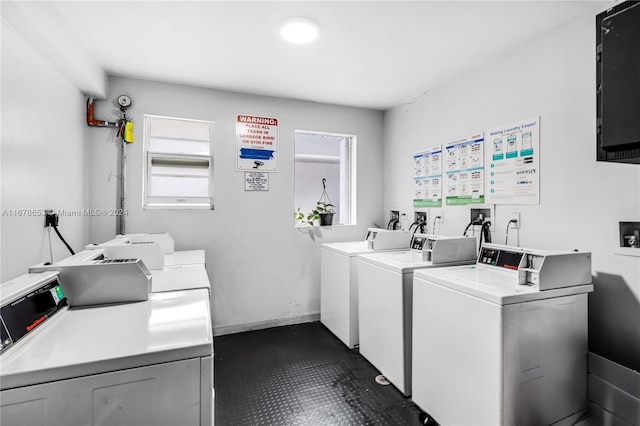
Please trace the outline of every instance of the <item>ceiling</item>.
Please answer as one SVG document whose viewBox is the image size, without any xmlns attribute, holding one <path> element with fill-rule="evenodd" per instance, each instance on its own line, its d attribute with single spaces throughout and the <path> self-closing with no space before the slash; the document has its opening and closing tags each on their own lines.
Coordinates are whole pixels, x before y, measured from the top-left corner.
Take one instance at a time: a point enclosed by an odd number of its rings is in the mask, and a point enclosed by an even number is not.
<svg viewBox="0 0 640 426">
<path fill-rule="evenodd" d="M 71 28 L 87 47 L 94 60 L 110 74 L 294 99 L 383 110 L 418 99 L 426 92 L 461 74 L 470 72 L 515 48 L 577 19 L 593 16 L 611 5 L 611 1 L 301 1 L 125 1 L 54 1 Z M 321 32 L 319 39 L 311 45 L 291 45 L 279 38 L 278 27 L 281 21 L 292 16 L 305 16 L 318 22 Z"/>
</svg>

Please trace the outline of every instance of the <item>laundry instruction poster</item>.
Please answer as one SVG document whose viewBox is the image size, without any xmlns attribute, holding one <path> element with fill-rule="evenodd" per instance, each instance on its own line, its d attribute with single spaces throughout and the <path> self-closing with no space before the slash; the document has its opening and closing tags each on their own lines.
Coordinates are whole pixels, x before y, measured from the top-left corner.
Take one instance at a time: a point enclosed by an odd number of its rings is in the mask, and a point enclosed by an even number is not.
<svg viewBox="0 0 640 426">
<path fill-rule="evenodd" d="M 442 207 L 442 146 L 438 145 L 425 150 L 420 151 L 414 154 L 413 158 L 414 172 L 413 176 L 414 184 L 414 207 Z"/>
<path fill-rule="evenodd" d="M 236 138 L 238 154 L 237 163 L 237 171 L 249 171 L 274 172 L 278 170 L 278 158 L 277 154 L 278 146 L 278 119 L 274 118 L 248 115 L 242 115 L 238 114 L 236 125 Z"/>
<path fill-rule="evenodd" d="M 485 152 L 485 160 L 488 175 L 485 187 L 487 203 L 492 204 L 539 204 L 540 163 L 539 128 L 540 116 L 496 128 L 487 132 L 489 148 Z"/>
<path fill-rule="evenodd" d="M 445 172 L 443 186 L 445 190 L 446 205 L 484 204 L 484 137 L 482 132 L 456 139 L 445 144 L 444 159 Z"/>
</svg>

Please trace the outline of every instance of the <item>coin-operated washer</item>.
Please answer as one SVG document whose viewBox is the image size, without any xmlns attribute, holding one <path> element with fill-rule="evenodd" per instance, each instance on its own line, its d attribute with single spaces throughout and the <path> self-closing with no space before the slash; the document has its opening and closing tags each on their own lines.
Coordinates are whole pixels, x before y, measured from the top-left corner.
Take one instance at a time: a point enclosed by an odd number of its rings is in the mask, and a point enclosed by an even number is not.
<svg viewBox="0 0 640 426">
<path fill-rule="evenodd" d="M 97 279 L 106 280 L 114 280 L 113 271 L 121 270 L 128 265 L 136 262 L 144 268 L 150 284 L 150 292 L 158 292 L 204 288 L 211 294 L 211 285 L 204 264 L 164 265 L 165 256 L 157 244 L 153 242 L 146 242 L 133 244 L 109 244 L 91 245 L 95 248 L 84 250 L 60 261 L 42 263 L 29 268 L 29 272 L 40 272 L 50 270 L 60 271 L 67 286 L 76 284 L 87 287 L 87 282 L 94 283 Z M 112 265 L 109 274 L 103 273 L 97 266 L 104 267 L 104 265 Z M 112 285 L 127 285 L 122 281 L 117 281 Z M 109 287 L 96 286 L 97 289 L 105 290 Z M 72 294 L 80 294 L 76 292 Z"/>
<path fill-rule="evenodd" d="M 411 395 L 411 324 L 413 273 L 418 269 L 474 263 L 476 256 L 476 239 L 471 237 L 452 237 L 415 234 L 411 243 L 411 249 L 407 251 L 369 254 L 364 254 L 358 257 L 359 324 L 360 344 L 360 353 L 406 396 Z"/>
<path fill-rule="evenodd" d="M 0 310 L 2 333 L 2 352 L 0 356 L 0 424 L 48 425 L 97 425 L 101 424 L 122 425 L 142 424 L 165 425 L 211 425 L 213 421 L 213 341 L 208 293 L 203 289 L 158 293 L 141 302 L 67 309 L 64 282 L 56 271 L 31 273 L 0 285 Z"/>
<path fill-rule="evenodd" d="M 150 233 L 148 234 L 131 234 L 117 235 L 114 239 L 98 244 L 90 244 L 85 247 L 86 250 L 103 250 L 105 258 L 116 259 L 140 257 L 151 271 L 153 277 L 152 284 L 152 292 L 157 292 L 201 288 L 206 288 L 211 294 L 211 286 L 205 266 L 205 250 L 174 251 L 174 239 L 167 233 Z"/>
<path fill-rule="evenodd" d="M 167 233 L 132 233 L 130 234 L 123 234 L 117 235 L 114 239 L 101 243 L 96 243 L 85 246 L 87 250 L 117 245 L 124 246 L 129 245 L 133 246 L 143 244 L 157 244 L 164 255 L 164 266 L 190 265 L 195 264 L 205 264 L 205 250 L 193 250 L 175 251 L 175 244 L 171 235 Z"/>
<path fill-rule="evenodd" d="M 414 275 L 413 344 L 413 401 L 431 417 L 441 424 L 510 425 L 572 425 L 587 407 L 587 294 L 593 290 L 590 253 L 574 251 L 546 251 L 486 244 L 481 249 L 476 265 L 416 271 Z"/>
<path fill-rule="evenodd" d="M 322 323 L 348 347 L 353 350 L 359 343 L 358 324 L 358 290 L 357 283 L 358 271 L 356 261 L 358 255 L 379 251 L 402 250 L 408 249 L 411 237 L 409 231 L 395 231 L 383 229 L 369 228 L 365 240 L 352 242 L 324 243 L 321 247 L 321 307 L 320 318 Z"/>
</svg>

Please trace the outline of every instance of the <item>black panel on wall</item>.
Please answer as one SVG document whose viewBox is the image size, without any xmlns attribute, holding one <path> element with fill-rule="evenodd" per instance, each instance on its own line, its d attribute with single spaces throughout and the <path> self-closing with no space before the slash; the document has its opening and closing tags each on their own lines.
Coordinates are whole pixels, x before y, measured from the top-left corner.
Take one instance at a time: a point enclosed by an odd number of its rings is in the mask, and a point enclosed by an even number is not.
<svg viewBox="0 0 640 426">
<path fill-rule="evenodd" d="M 640 1 L 627 1 L 597 15 L 596 20 L 597 54 L 597 160 L 640 164 Z"/>
</svg>

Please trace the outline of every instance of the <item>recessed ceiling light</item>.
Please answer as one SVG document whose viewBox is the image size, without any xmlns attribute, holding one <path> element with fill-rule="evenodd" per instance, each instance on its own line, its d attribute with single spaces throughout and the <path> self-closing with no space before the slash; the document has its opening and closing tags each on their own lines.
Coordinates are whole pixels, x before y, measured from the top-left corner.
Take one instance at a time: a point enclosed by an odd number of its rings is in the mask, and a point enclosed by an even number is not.
<svg viewBox="0 0 640 426">
<path fill-rule="evenodd" d="M 302 44 L 309 43 L 315 40 L 318 36 L 319 32 L 319 28 L 317 23 L 310 19 L 301 17 L 292 17 L 294 18 L 289 18 L 283 21 L 280 26 L 280 33 L 283 38 L 291 43 Z"/>
</svg>

